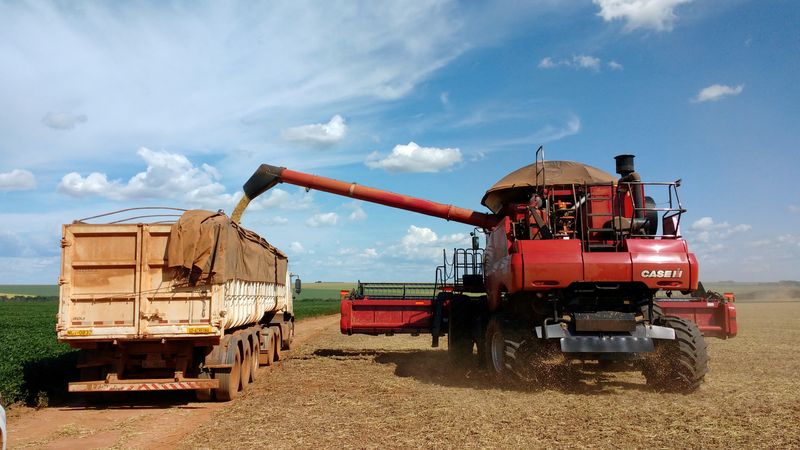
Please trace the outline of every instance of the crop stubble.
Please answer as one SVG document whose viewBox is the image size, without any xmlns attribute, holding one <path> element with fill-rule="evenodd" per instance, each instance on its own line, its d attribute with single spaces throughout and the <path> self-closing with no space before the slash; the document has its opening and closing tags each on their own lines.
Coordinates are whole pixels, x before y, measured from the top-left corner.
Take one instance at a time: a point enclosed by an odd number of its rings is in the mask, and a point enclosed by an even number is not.
<svg viewBox="0 0 800 450">
<path fill-rule="evenodd" d="M 739 304 L 740 336 L 727 342 L 710 338 L 711 370 L 699 392 L 688 395 L 658 393 L 647 388 L 640 373 L 626 371 L 604 372 L 583 368 L 571 385 L 536 388 L 494 383 L 482 371 L 450 367 L 444 350 L 430 349 L 427 337 L 347 337 L 330 328 L 303 347 L 282 368 L 261 379 L 247 393 L 226 408 L 215 411 L 210 423 L 184 438 L 186 448 L 236 446 L 352 448 L 453 447 L 757 447 L 783 448 L 800 446 L 800 361 L 793 351 L 800 340 L 800 302 L 782 303 Z"/>
</svg>

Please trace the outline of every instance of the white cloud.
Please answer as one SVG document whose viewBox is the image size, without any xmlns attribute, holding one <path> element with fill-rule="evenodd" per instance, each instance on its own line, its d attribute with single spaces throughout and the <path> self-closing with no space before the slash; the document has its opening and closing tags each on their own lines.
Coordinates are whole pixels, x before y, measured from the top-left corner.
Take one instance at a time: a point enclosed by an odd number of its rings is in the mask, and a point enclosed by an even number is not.
<svg viewBox="0 0 800 450">
<path fill-rule="evenodd" d="M 546 57 L 539 61 L 538 67 L 544 69 L 548 69 L 555 68 L 558 64 L 553 61 L 551 57 Z"/>
<path fill-rule="evenodd" d="M 597 58 L 592 56 L 584 55 L 580 55 L 573 58 L 573 63 L 578 67 L 595 71 L 598 71 L 600 66 L 601 61 Z"/>
<path fill-rule="evenodd" d="M 713 243 L 719 240 L 725 239 L 735 234 L 746 232 L 751 230 L 752 226 L 748 224 L 742 224 L 732 225 L 727 222 L 716 223 L 711 217 L 706 216 L 699 219 L 692 223 L 690 228 L 693 240 L 703 243 Z"/>
<path fill-rule="evenodd" d="M 326 227 L 333 226 L 337 224 L 339 218 L 337 214 L 333 212 L 327 213 L 319 213 L 314 215 L 306 220 L 306 224 L 311 227 Z"/>
<path fill-rule="evenodd" d="M 16 169 L 5 173 L 0 173 L 0 191 L 25 190 L 35 189 L 36 185 L 36 180 L 34 175 L 30 171 L 22 169 Z"/>
<path fill-rule="evenodd" d="M 309 209 L 313 204 L 313 192 L 306 192 L 303 188 L 299 189 L 293 194 L 280 188 L 273 188 L 252 202 L 249 206 L 250 209 L 257 210 L 270 210 L 274 209 L 289 210 L 302 210 Z"/>
<path fill-rule="evenodd" d="M 353 221 L 362 221 L 366 219 L 367 215 L 362 206 L 363 202 L 359 201 L 355 201 L 348 203 L 344 204 L 343 206 L 351 210 L 351 212 L 348 216 L 348 220 Z"/>
<path fill-rule="evenodd" d="M 295 254 L 303 254 L 307 252 L 301 243 L 296 241 L 292 241 L 290 245 L 290 251 Z"/>
<path fill-rule="evenodd" d="M 602 67 L 602 59 L 589 55 L 575 55 L 570 58 L 566 59 L 555 60 L 551 57 L 546 57 L 541 60 L 538 65 L 538 68 L 543 69 L 554 69 L 560 67 L 568 67 L 581 70 L 588 70 L 594 72 L 599 72 Z M 614 70 L 618 70 L 622 69 L 622 65 L 613 60 L 607 63 L 610 69 Z"/>
<path fill-rule="evenodd" d="M 390 246 L 387 250 L 387 254 L 413 260 L 420 259 L 431 259 L 440 258 L 442 254 L 442 248 L 449 246 L 453 246 L 466 245 L 469 236 L 465 233 L 457 233 L 440 237 L 430 228 L 411 225 L 408 229 L 406 233 L 401 239 L 399 244 Z"/>
<path fill-rule="evenodd" d="M 744 88 L 743 84 L 733 87 L 725 85 L 715 84 L 702 89 L 692 101 L 692 102 L 697 103 L 709 101 L 716 101 L 728 96 L 736 96 L 742 93 Z"/>
<path fill-rule="evenodd" d="M 364 257 L 369 258 L 377 258 L 379 255 L 376 249 L 374 248 L 367 248 L 360 254 Z"/>
<path fill-rule="evenodd" d="M 789 212 L 796 213 L 800 213 L 800 206 L 792 204 L 793 205 L 789 205 L 788 208 Z"/>
<path fill-rule="evenodd" d="M 270 217 L 259 221 L 259 223 L 261 223 L 265 225 L 284 225 L 288 223 L 289 219 L 285 217 L 280 216 L 276 216 L 274 217 Z"/>
<path fill-rule="evenodd" d="M 42 124 L 54 130 L 69 130 L 74 129 L 77 124 L 85 123 L 88 121 L 88 117 L 84 114 L 75 114 L 63 112 L 48 112 L 41 120 Z"/>
<path fill-rule="evenodd" d="M 439 99 L 443 106 L 447 107 L 450 106 L 449 92 L 444 92 L 440 93 Z"/>
<path fill-rule="evenodd" d="M 421 147 L 413 141 L 406 145 L 396 145 L 390 154 L 384 157 L 377 151 L 369 155 L 364 164 L 373 169 L 379 168 L 392 172 L 437 172 L 449 168 L 462 161 L 462 155 L 460 149 L 454 148 Z"/>
<path fill-rule="evenodd" d="M 60 192 L 76 197 L 99 196 L 114 200 L 124 200 L 150 198 L 177 199 L 187 202 L 191 205 L 202 206 L 214 209 L 231 206 L 241 194 L 227 194 L 223 185 L 218 182 L 220 175 L 216 169 L 206 164 L 196 167 L 185 156 L 174 153 L 153 151 L 143 147 L 137 152 L 147 165 L 147 169 L 135 175 L 126 182 L 119 180 L 109 181 L 105 173 L 94 172 L 84 177 L 74 171 L 64 176 L 58 186 Z"/>
<path fill-rule="evenodd" d="M 329 147 L 339 142 L 345 138 L 348 128 L 344 119 L 339 115 L 334 115 L 328 123 L 322 123 L 298 126 L 285 129 L 282 133 L 282 138 L 287 141 L 318 147 Z"/>
<path fill-rule="evenodd" d="M 631 31 L 641 28 L 647 28 L 659 31 L 671 31 L 677 17 L 674 11 L 679 5 L 689 3 L 693 0 L 593 0 L 596 5 L 600 6 L 599 15 L 606 21 L 621 19 L 626 20 L 625 31 Z"/>
</svg>

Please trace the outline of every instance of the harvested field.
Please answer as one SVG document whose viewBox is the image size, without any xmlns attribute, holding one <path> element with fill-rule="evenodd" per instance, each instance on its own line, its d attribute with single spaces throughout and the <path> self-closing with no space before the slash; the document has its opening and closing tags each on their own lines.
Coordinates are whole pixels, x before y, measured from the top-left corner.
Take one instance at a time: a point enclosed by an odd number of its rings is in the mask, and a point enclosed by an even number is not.
<svg viewBox="0 0 800 450">
<path fill-rule="evenodd" d="M 496 384 L 481 372 L 460 370 L 450 366 L 444 350 L 431 349 L 425 337 L 346 337 L 332 327 L 299 351 L 285 367 L 259 383 L 228 408 L 215 411 L 211 427 L 201 427 L 183 441 L 184 448 L 265 446 L 264 437 L 274 425 L 282 439 L 270 441 L 270 447 L 339 447 L 360 448 L 413 447 L 739 447 L 785 448 L 800 446 L 800 360 L 794 353 L 800 338 L 800 303 L 776 303 L 768 304 L 738 304 L 741 335 L 730 341 L 710 340 L 711 371 L 699 392 L 689 395 L 655 393 L 647 388 L 640 373 L 580 371 L 577 383 L 569 386 L 548 386 L 542 389 Z M 286 418 L 289 423 L 274 422 L 275 417 Z"/>
<path fill-rule="evenodd" d="M 647 448 L 797 448 L 800 444 L 800 360 L 793 351 L 800 340 L 800 302 L 739 303 L 740 336 L 730 341 L 710 340 L 711 370 L 699 392 L 688 395 L 651 392 L 638 372 L 580 370 L 573 385 L 536 388 L 494 383 L 483 372 L 460 370 L 449 365 L 445 349 L 431 349 L 426 337 L 350 337 L 339 335 L 336 317 L 311 319 L 298 325 L 299 346 L 290 359 L 274 370 L 265 370 L 255 384 L 231 404 L 197 403 L 182 395 L 155 400 L 142 399 L 93 409 L 78 403 L 38 410 L 13 409 L 10 419 L 11 448 L 339 448 L 462 447 L 539 448 L 544 447 Z"/>
</svg>

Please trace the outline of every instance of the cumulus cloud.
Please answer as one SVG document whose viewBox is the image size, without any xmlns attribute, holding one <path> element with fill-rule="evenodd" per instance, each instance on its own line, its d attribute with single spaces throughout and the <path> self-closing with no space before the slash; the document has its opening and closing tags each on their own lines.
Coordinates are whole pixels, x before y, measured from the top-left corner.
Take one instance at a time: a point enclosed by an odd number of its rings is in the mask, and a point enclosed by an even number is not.
<svg viewBox="0 0 800 450">
<path fill-rule="evenodd" d="M 716 223 L 712 217 L 705 216 L 692 223 L 690 229 L 693 235 L 693 239 L 698 242 L 707 243 L 711 243 L 718 240 L 725 239 L 735 234 L 746 232 L 751 230 L 752 226 L 748 224 L 742 224 L 732 225 L 727 222 Z"/>
<path fill-rule="evenodd" d="M 353 221 L 361 221 L 366 220 L 367 216 L 366 212 L 362 209 L 363 202 L 359 201 L 355 201 L 342 205 L 346 208 L 352 210 L 348 216 L 348 220 Z"/>
<path fill-rule="evenodd" d="M 788 208 L 789 212 L 796 213 L 800 213 L 800 206 L 792 204 L 793 205 L 789 205 Z"/>
<path fill-rule="evenodd" d="M 460 149 L 454 148 L 421 147 L 413 141 L 406 145 L 396 145 L 389 155 L 384 156 L 377 151 L 370 154 L 364 163 L 373 170 L 378 168 L 393 172 L 437 172 L 450 168 L 462 161 L 462 155 Z"/>
<path fill-rule="evenodd" d="M 333 226 L 337 224 L 339 218 L 338 214 L 332 212 L 327 213 L 318 213 L 314 215 L 306 220 L 306 224 L 311 227 L 328 227 Z"/>
<path fill-rule="evenodd" d="M 176 153 L 153 151 L 143 147 L 137 152 L 147 165 L 147 169 L 135 175 L 126 182 L 121 180 L 109 180 L 106 174 L 97 172 L 91 173 L 85 177 L 76 172 L 72 172 L 63 176 L 57 188 L 60 192 L 76 197 L 99 196 L 114 200 L 122 200 L 152 198 L 166 198 L 179 199 L 193 205 L 206 206 L 210 208 L 219 208 L 233 204 L 240 194 L 227 194 L 223 185 L 218 182 L 220 174 L 214 167 L 204 164 L 197 167 L 184 156 Z"/>
<path fill-rule="evenodd" d="M 736 96 L 742 93 L 744 88 L 743 83 L 734 87 L 728 86 L 726 85 L 714 84 L 699 91 L 697 95 L 691 102 L 697 103 L 711 101 L 717 101 L 725 97 L 732 96 Z"/>
<path fill-rule="evenodd" d="M 293 253 L 298 254 L 302 254 L 306 253 L 306 251 L 304 247 L 300 242 L 295 241 L 290 244 L 290 251 Z"/>
<path fill-rule="evenodd" d="M 658 31 L 671 31 L 677 18 L 674 10 L 680 5 L 689 3 L 693 0 L 593 0 L 595 5 L 600 7 L 599 15 L 606 21 L 621 19 L 626 21 L 625 30 L 630 31 L 641 28 L 652 29 Z"/>
<path fill-rule="evenodd" d="M 452 246 L 465 245 L 469 239 L 467 233 L 458 233 L 442 236 L 441 237 L 430 228 L 411 225 L 404 236 L 400 240 L 399 244 L 391 246 L 387 249 L 389 254 L 399 256 L 406 259 L 434 259 L 441 256 L 442 248 L 448 246 Z"/>
<path fill-rule="evenodd" d="M 249 208 L 255 210 L 269 210 L 273 209 L 290 210 L 303 210 L 308 209 L 312 206 L 314 201 L 312 192 L 308 192 L 303 189 L 298 189 L 295 193 L 291 193 L 285 190 L 278 188 L 272 188 L 267 193 L 263 194 L 249 205 Z"/>
<path fill-rule="evenodd" d="M 0 191 L 27 190 L 34 189 L 36 186 L 36 180 L 34 175 L 30 171 L 22 169 L 15 169 L 9 172 L 0 173 Z"/>
<path fill-rule="evenodd" d="M 551 57 L 546 57 L 540 60 L 537 68 L 544 69 L 554 69 L 560 67 L 568 67 L 580 70 L 588 70 L 594 72 L 600 72 L 603 65 L 602 59 L 589 55 L 576 55 L 569 58 L 555 60 Z M 622 65 L 615 61 L 609 61 L 607 64 L 611 70 L 622 70 Z"/>
<path fill-rule="evenodd" d="M 346 137 L 348 128 L 343 117 L 339 115 L 335 115 L 326 123 L 322 123 L 298 126 L 285 129 L 282 133 L 282 138 L 287 141 L 321 148 L 331 146 L 339 142 Z"/>
<path fill-rule="evenodd" d="M 48 112 L 42 119 L 42 124 L 54 130 L 69 130 L 74 129 L 77 124 L 87 123 L 88 117 L 84 114 L 75 114 L 63 112 Z"/>
<path fill-rule="evenodd" d="M 617 61 L 612 60 L 607 63 L 608 67 L 612 70 L 622 70 L 624 69 L 623 65 L 617 62 Z"/>
</svg>

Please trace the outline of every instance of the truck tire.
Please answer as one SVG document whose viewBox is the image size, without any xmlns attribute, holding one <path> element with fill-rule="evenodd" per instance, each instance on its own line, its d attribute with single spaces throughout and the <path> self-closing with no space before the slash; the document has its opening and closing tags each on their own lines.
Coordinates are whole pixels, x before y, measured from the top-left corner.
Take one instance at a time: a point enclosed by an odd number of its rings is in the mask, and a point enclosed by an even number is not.
<svg viewBox="0 0 800 450">
<path fill-rule="evenodd" d="M 275 337 L 274 332 L 271 328 L 268 328 L 263 330 L 264 333 L 262 337 L 264 344 L 260 353 L 261 364 L 267 366 L 272 366 L 274 363 L 275 341 Z"/>
<path fill-rule="evenodd" d="M 292 344 L 294 337 L 294 322 L 292 319 L 287 326 L 288 329 L 287 336 L 284 336 L 284 339 L 282 343 L 282 350 L 292 350 Z"/>
<path fill-rule="evenodd" d="M 238 347 L 234 341 L 232 351 L 234 355 L 231 368 L 218 370 L 214 374 L 215 378 L 219 380 L 219 387 L 216 391 L 216 399 L 219 401 L 229 401 L 236 398 L 241 382 L 241 355 Z"/>
<path fill-rule="evenodd" d="M 213 396 L 213 393 L 211 389 L 199 389 L 195 390 L 195 394 L 197 401 L 202 402 L 207 402 L 211 400 Z M 211 377 L 210 373 L 204 371 L 199 374 L 197 378 L 202 378 L 206 379 Z"/>
<path fill-rule="evenodd" d="M 283 345 L 282 330 L 280 326 L 272 328 L 274 332 L 275 341 L 273 361 L 279 361 L 283 359 L 282 349 Z"/>
<path fill-rule="evenodd" d="M 248 339 L 246 337 L 240 341 L 242 348 L 242 353 L 243 355 L 241 363 L 241 388 L 242 390 L 246 389 L 247 385 L 251 383 L 252 379 L 251 377 L 252 367 L 252 359 L 251 346 Z"/>
<path fill-rule="evenodd" d="M 250 335 L 248 342 L 250 346 L 251 361 L 250 378 L 250 383 L 255 382 L 258 376 L 258 371 L 260 364 L 259 362 L 260 346 L 259 342 L 260 338 L 258 331 L 253 331 Z"/>
<path fill-rule="evenodd" d="M 473 352 L 473 345 L 471 311 L 471 306 L 467 297 L 462 295 L 451 296 L 449 305 L 448 328 L 447 340 L 448 346 L 448 354 L 452 362 L 458 365 L 465 365 L 469 363 Z"/>
<path fill-rule="evenodd" d="M 656 350 L 644 363 L 642 370 L 648 385 L 660 391 L 688 393 L 696 390 L 701 385 L 708 370 L 709 357 L 704 337 L 695 323 L 685 319 L 670 316 L 661 318 L 658 325 L 669 327 L 675 330 L 675 340 L 663 341 L 656 341 Z"/>
</svg>

